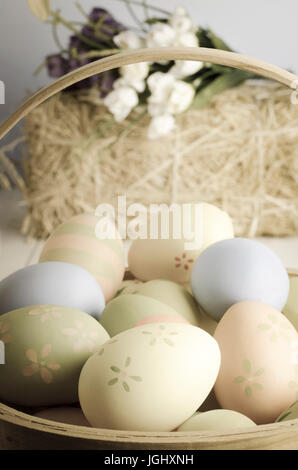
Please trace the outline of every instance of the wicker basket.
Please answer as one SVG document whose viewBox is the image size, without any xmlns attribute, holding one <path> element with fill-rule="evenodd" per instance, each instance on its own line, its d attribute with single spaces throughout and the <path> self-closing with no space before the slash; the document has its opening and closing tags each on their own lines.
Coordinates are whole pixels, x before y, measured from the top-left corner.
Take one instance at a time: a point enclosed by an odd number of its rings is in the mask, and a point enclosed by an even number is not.
<svg viewBox="0 0 298 470">
<path fill-rule="evenodd" d="M 189 432 L 155 433 L 119 431 L 81 427 L 61 424 L 35 417 L 4 405 L 0 403 L 0 449 L 103 449 L 107 450 L 158 449 L 269 449 L 298 449 L 298 419 L 281 423 L 259 426 L 255 429 L 243 430 L 223 433 L 211 432 Z M 0 139 L 4 137 L 16 124 L 32 110 L 47 99 L 72 84 L 98 73 L 125 65 L 144 61 L 171 60 L 197 60 L 215 63 L 222 65 L 236 67 L 270 78 L 290 87 L 295 88 L 298 82 L 298 77 L 273 65 L 241 55 L 229 52 L 202 48 L 161 48 L 155 49 L 138 50 L 115 55 L 90 64 L 67 75 L 32 96 L 0 127 Z M 297 276 L 298 272 L 290 271 L 290 276 Z"/>
</svg>

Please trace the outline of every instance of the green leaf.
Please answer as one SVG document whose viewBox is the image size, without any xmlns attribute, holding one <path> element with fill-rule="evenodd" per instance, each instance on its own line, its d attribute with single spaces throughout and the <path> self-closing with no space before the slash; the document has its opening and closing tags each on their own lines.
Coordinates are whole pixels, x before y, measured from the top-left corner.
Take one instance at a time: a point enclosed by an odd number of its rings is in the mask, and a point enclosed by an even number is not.
<svg viewBox="0 0 298 470">
<path fill-rule="evenodd" d="M 241 376 L 236 376 L 238 377 L 234 378 L 234 383 L 238 383 L 238 384 L 242 383 L 246 380 L 245 377 Z"/>
<path fill-rule="evenodd" d="M 47 19 L 50 14 L 50 0 L 27 0 L 27 4 L 29 8 L 33 15 L 35 15 L 39 20 L 43 21 L 43 22 L 47 20 Z"/>
<path fill-rule="evenodd" d="M 127 357 L 125 363 L 125 367 L 128 367 L 129 366 L 131 362 L 131 358 L 129 357 Z"/>
<path fill-rule="evenodd" d="M 214 48 L 223 50 L 232 52 L 232 50 L 226 43 L 215 34 L 212 30 L 208 29 L 207 32 L 209 38 Z"/>
<path fill-rule="evenodd" d="M 253 387 L 257 390 L 263 390 L 263 385 L 255 382 L 254 384 L 253 382 Z"/>
<path fill-rule="evenodd" d="M 118 378 L 114 378 L 112 379 L 108 382 L 109 387 L 110 386 L 116 384 L 118 382 Z"/>
<path fill-rule="evenodd" d="M 103 355 L 104 351 L 104 348 L 103 348 L 98 352 L 98 355 L 101 355 L 99 356 Z"/>
<path fill-rule="evenodd" d="M 249 360 L 245 359 L 244 361 L 243 359 L 242 366 L 244 371 L 248 373 L 251 371 L 251 364 Z"/>
<path fill-rule="evenodd" d="M 247 386 L 246 386 L 245 390 L 245 394 L 247 397 L 251 397 L 252 395 L 252 389 L 249 385 Z"/>
<path fill-rule="evenodd" d="M 196 35 L 197 35 L 199 42 L 200 47 L 210 48 L 214 48 L 213 44 L 208 34 L 208 30 L 207 30 L 203 28 L 199 28 Z"/>
<path fill-rule="evenodd" d="M 254 378 L 255 377 L 262 375 L 264 372 L 264 368 L 262 368 L 258 369 L 254 374 Z"/>
<path fill-rule="evenodd" d="M 167 23 L 168 21 L 169 20 L 165 18 L 153 17 L 151 18 L 149 18 L 145 20 L 145 23 L 149 25 L 154 25 L 155 23 L 159 23 L 159 22 L 163 23 Z"/>
<path fill-rule="evenodd" d="M 135 381 L 140 382 L 142 381 L 142 378 L 139 376 L 130 376 L 131 379 Z"/>
<path fill-rule="evenodd" d="M 118 373 L 120 373 L 120 369 L 119 368 L 115 366 L 111 366 L 110 368 L 113 372 Z"/>
<path fill-rule="evenodd" d="M 191 108 L 196 109 L 202 108 L 208 104 L 212 99 L 216 95 L 220 93 L 229 88 L 231 88 L 239 85 L 249 78 L 255 77 L 255 75 L 251 73 L 239 70 L 233 70 L 233 71 L 225 73 L 212 80 L 209 84 L 204 87 L 199 89 L 192 103 Z"/>
<path fill-rule="evenodd" d="M 128 392 L 130 391 L 130 388 L 128 384 L 124 381 L 122 384 L 125 391 Z"/>
<path fill-rule="evenodd" d="M 148 335 L 152 335 L 152 332 L 148 331 L 142 331 L 142 334 Z"/>
<path fill-rule="evenodd" d="M 291 388 L 296 388 L 297 387 L 297 383 L 295 381 L 291 381 L 288 383 L 288 387 Z"/>
</svg>

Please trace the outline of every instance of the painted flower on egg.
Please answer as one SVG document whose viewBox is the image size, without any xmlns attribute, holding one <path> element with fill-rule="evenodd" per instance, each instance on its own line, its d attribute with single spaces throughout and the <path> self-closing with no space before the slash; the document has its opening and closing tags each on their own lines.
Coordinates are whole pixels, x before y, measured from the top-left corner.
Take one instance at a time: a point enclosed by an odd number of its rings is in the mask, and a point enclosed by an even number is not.
<svg viewBox="0 0 298 470">
<path fill-rule="evenodd" d="M 90 352 L 94 351 L 95 345 L 94 341 L 98 336 L 95 331 L 88 331 L 84 328 L 84 324 L 80 321 L 75 321 L 75 328 L 64 328 L 62 331 L 63 334 L 67 336 L 75 337 L 74 348 L 75 351 L 78 351 L 86 347 L 87 347 Z"/>
<path fill-rule="evenodd" d="M 264 374 L 264 368 L 261 368 L 257 369 L 253 374 L 252 371 L 252 366 L 250 361 L 246 359 L 247 360 L 243 360 L 242 366 L 245 373 L 245 375 L 238 376 L 234 378 L 234 383 L 239 384 L 245 384 L 244 392 L 247 397 L 251 397 L 253 394 L 253 390 L 257 390 L 258 391 L 263 389 L 263 385 L 259 383 L 257 378 Z"/>
<path fill-rule="evenodd" d="M 194 263 L 194 259 L 192 258 L 187 258 L 187 257 L 186 253 L 183 253 L 179 258 L 178 256 L 174 258 L 176 268 L 181 268 L 187 270 L 189 269 L 191 264 Z"/>
<path fill-rule="evenodd" d="M 50 354 L 52 350 L 52 346 L 50 344 L 46 344 L 42 349 L 39 356 L 34 349 L 30 349 L 26 351 L 26 357 L 31 363 L 30 365 L 24 368 L 22 374 L 26 377 L 30 377 L 38 373 L 39 373 L 41 378 L 46 384 L 50 384 L 53 380 L 53 372 L 61 369 L 60 364 L 50 362 L 46 359 Z"/>
<path fill-rule="evenodd" d="M 142 377 L 134 375 L 128 375 L 127 368 L 130 368 L 129 367 L 131 363 L 131 358 L 127 357 L 125 361 L 125 365 L 123 369 L 120 368 L 116 366 L 111 366 L 110 368 L 116 375 L 116 377 L 112 378 L 107 384 L 111 386 L 121 382 L 123 389 L 127 392 L 131 391 L 130 390 L 130 386 L 128 382 L 132 380 L 136 382 L 140 382 L 142 381 Z"/>
<path fill-rule="evenodd" d="M 169 346 L 174 346 L 175 344 L 172 339 L 172 336 L 179 334 L 175 331 L 166 332 L 166 326 L 164 325 L 159 325 L 157 331 L 147 331 L 149 330 L 142 331 L 143 336 L 144 335 L 148 335 L 150 339 L 149 346 L 153 346 L 158 342 L 162 342 L 168 345 Z"/>
</svg>

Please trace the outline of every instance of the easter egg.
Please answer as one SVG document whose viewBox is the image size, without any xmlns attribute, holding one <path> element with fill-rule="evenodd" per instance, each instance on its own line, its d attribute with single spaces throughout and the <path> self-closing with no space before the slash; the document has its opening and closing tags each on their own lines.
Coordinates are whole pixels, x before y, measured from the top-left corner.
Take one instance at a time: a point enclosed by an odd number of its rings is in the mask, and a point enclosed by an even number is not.
<svg viewBox="0 0 298 470">
<path fill-rule="evenodd" d="M 59 407 L 54 407 L 42 410 L 34 414 L 34 416 L 44 419 L 61 423 L 79 426 L 85 426 L 90 427 L 90 425 L 86 419 L 81 409 L 80 408 L 72 407 L 61 406 Z"/>
<path fill-rule="evenodd" d="M 170 212 L 168 215 L 168 223 L 169 233 L 166 238 L 162 238 L 160 233 L 157 239 L 147 238 L 134 240 L 128 254 L 128 263 L 130 270 L 136 278 L 145 281 L 156 279 L 166 279 L 185 284 L 189 282 L 195 259 L 208 246 L 220 240 L 233 237 L 233 228 L 231 220 L 228 214 L 214 206 L 206 203 L 190 204 L 191 211 L 182 214 L 180 219 L 176 221 L 174 213 Z M 173 228 L 178 223 L 179 233 L 174 233 Z M 196 245 L 192 247 L 189 245 Z"/>
<path fill-rule="evenodd" d="M 298 419 L 298 400 L 296 401 L 284 411 L 281 414 L 277 419 L 276 421 L 278 422 L 287 421 L 295 419 Z"/>
<path fill-rule="evenodd" d="M 100 321 L 101 324 L 109 334 L 112 337 L 130 328 L 137 326 L 155 322 L 160 323 L 165 322 L 172 323 L 187 323 L 186 319 L 169 306 L 153 298 L 137 294 L 128 294 L 117 297 L 108 303 L 102 314 Z"/>
<path fill-rule="evenodd" d="M 217 323 L 208 316 L 205 313 L 196 302 L 194 298 L 190 292 L 182 286 L 171 281 L 165 280 L 153 280 L 142 284 L 138 288 L 137 293 L 146 296 L 154 298 L 168 305 L 174 309 L 190 323 L 195 326 L 197 326 L 212 334 L 215 330 Z"/>
<path fill-rule="evenodd" d="M 286 305 L 283 309 L 283 312 L 296 329 L 297 331 L 298 329 L 298 274 L 292 274 L 294 275 L 290 275 L 290 283 L 289 294 Z"/>
<path fill-rule="evenodd" d="M 115 297 L 116 297 L 129 294 L 133 294 L 137 292 L 140 286 L 140 285 L 144 284 L 140 281 L 135 279 L 136 280 L 126 280 L 121 283 L 118 290 L 115 295 Z"/>
<path fill-rule="evenodd" d="M 0 400 L 18 405 L 35 407 L 68 404 L 78 401 L 78 381 L 82 366 L 90 356 L 94 353 L 109 339 L 109 335 L 99 323 L 91 316 L 77 310 L 65 307 L 49 305 L 39 305 L 16 310 L 0 316 L 0 340 L 5 344 L 5 359 L 4 364 L 0 366 Z"/>
<path fill-rule="evenodd" d="M 90 272 L 97 280 L 104 294 L 106 302 L 113 298 L 123 279 L 125 264 L 124 248 L 122 240 L 116 232 L 116 239 L 99 239 L 97 232 L 97 228 L 100 218 L 89 214 L 83 214 L 74 217 L 59 226 L 52 234 L 46 242 L 40 256 L 40 262 L 57 261 L 71 263 L 78 265 Z"/>
<path fill-rule="evenodd" d="M 256 424 L 250 419 L 244 415 L 240 413 L 230 410 L 219 409 L 215 409 L 206 412 L 200 413 L 196 413 L 190 418 L 183 423 L 178 429 L 179 432 L 196 431 L 222 431 L 250 427 L 256 427 Z"/>
<path fill-rule="evenodd" d="M 28 266 L 12 274 L 0 282 L 0 314 L 32 305 L 47 304 L 59 305 L 80 310 L 98 318 L 105 306 L 105 300 L 101 289 L 97 282 L 91 274 L 80 266 L 62 262 L 44 262 L 46 263 Z"/>
<path fill-rule="evenodd" d="M 265 424 L 274 422 L 281 412 L 289 406 L 295 400 L 298 389 L 297 353 L 298 335 L 295 329 L 283 314 L 272 307 L 263 303 L 255 301 L 246 301 L 233 305 L 223 316 L 216 329 L 214 336 L 220 347 L 222 360 L 219 374 L 214 388 L 217 400 L 222 408 L 230 409 L 244 414 L 258 424 Z"/>
<path fill-rule="evenodd" d="M 215 393 L 213 388 L 205 400 L 201 405 L 198 411 L 200 412 L 204 412 L 220 408 L 220 407 L 216 399 Z"/>
<path fill-rule="evenodd" d="M 84 414 L 92 426 L 111 429 L 139 431 L 171 431 L 181 424 L 198 409 L 212 388 L 217 376 L 220 363 L 220 353 L 216 341 L 206 332 L 196 327 L 182 323 L 153 323 L 133 328 L 119 334 L 107 342 L 100 351 L 89 358 L 82 370 L 79 382 L 79 399 Z"/>
<path fill-rule="evenodd" d="M 207 248 L 198 258 L 192 271 L 191 284 L 192 291 L 197 301 L 202 307 L 205 312 L 218 321 L 229 307 L 235 303 L 247 300 L 254 300 L 263 302 L 281 311 L 287 300 L 289 289 L 289 280 L 288 275 L 280 260 L 271 250 L 261 243 L 256 241 L 242 238 L 236 238 L 229 240 L 223 240 Z"/>
</svg>

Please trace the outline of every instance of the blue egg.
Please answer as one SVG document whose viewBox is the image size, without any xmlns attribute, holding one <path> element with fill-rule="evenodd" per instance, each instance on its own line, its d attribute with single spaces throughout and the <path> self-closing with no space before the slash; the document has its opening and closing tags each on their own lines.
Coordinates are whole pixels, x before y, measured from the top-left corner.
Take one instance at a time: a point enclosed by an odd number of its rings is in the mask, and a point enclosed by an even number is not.
<svg viewBox="0 0 298 470">
<path fill-rule="evenodd" d="M 272 250 L 260 242 L 243 238 L 235 238 L 215 243 L 203 251 L 196 261 L 191 276 L 191 285 L 192 291 L 197 301 L 206 312 L 218 322 L 226 311 L 234 304 L 241 301 L 250 300 L 261 301 L 281 311 L 286 303 L 289 291 L 289 277 L 281 261 Z"/>
<path fill-rule="evenodd" d="M 87 313 L 98 319 L 105 306 L 105 300 L 101 289 L 96 279 L 85 269 L 77 265 L 61 262 L 46 262 L 40 264 L 32 265 L 24 268 L 12 274 L 0 282 L 0 315 L 24 307 L 45 304 L 57 305 L 76 309 Z"/>
</svg>

